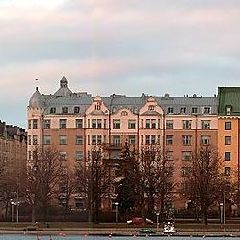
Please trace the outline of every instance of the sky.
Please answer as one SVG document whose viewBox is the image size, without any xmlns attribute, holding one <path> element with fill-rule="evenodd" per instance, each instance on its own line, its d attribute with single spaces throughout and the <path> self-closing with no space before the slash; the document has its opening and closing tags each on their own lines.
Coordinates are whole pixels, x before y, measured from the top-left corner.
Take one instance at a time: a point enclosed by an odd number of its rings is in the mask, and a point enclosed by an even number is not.
<svg viewBox="0 0 240 240">
<path fill-rule="evenodd" d="M 203 96 L 212 96 L 217 93 L 217 86 L 240 86 L 240 0 L 235 0 L 0 0 L 0 120 L 15 125 L 26 128 L 26 114 L 28 102 L 37 84 L 42 94 L 53 94 L 59 87 L 59 80 L 65 75 L 69 82 L 69 88 L 74 92 L 84 91 L 93 95 L 108 96 L 114 93 L 132 96 L 139 96 L 144 93 L 154 96 L 161 96 L 168 92 L 171 96 L 179 96 L 196 94 Z"/>
</svg>

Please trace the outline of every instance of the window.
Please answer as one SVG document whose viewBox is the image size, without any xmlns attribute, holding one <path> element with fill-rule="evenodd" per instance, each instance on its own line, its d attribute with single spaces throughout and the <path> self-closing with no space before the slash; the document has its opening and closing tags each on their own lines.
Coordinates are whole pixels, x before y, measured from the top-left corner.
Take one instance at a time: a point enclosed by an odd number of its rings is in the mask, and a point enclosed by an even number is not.
<svg viewBox="0 0 240 240">
<path fill-rule="evenodd" d="M 225 145 L 231 145 L 231 136 L 225 136 Z"/>
<path fill-rule="evenodd" d="M 211 108 L 209 107 L 204 107 L 203 112 L 203 114 L 210 114 L 211 112 Z"/>
<path fill-rule="evenodd" d="M 108 128 L 107 127 L 107 121 L 108 120 L 104 119 L 104 129 Z"/>
<path fill-rule="evenodd" d="M 66 129 L 66 124 L 67 120 L 65 119 L 60 119 L 59 122 L 59 128 L 62 129 Z"/>
<path fill-rule="evenodd" d="M 67 143 L 67 136 L 65 135 L 60 135 L 59 138 L 59 144 L 62 145 L 66 145 Z"/>
<path fill-rule="evenodd" d="M 191 145 L 191 140 L 192 136 L 190 135 L 183 135 L 182 138 L 182 144 L 185 145 Z"/>
<path fill-rule="evenodd" d="M 186 107 L 181 107 L 180 110 L 180 114 L 185 114 L 186 112 Z"/>
<path fill-rule="evenodd" d="M 65 152 L 59 152 L 60 156 L 60 160 L 65 161 L 67 160 L 67 153 Z"/>
<path fill-rule="evenodd" d="M 33 129 L 38 129 L 38 120 L 37 119 L 33 119 Z"/>
<path fill-rule="evenodd" d="M 49 118 L 48 120 L 44 120 L 44 121 L 43 125 L 44 129 L 50 129 L 51 121 Z"/>
<path fill-rule="evenodd" d="M 190 151 L 183 151 L 182 154 L 182 160 L 187 161 L 191 160 L 192 158 L 192 152 Z"/>
<path fill-rule="evenodd" d="M 37 135 L 33 135 L 33 140 L 32 138 L 33 142 L 33 145 L 37 145 L 38 143 L 38 136 Z"/>
<path fill-rule="evenodd" d="M 166 145 L 172 145 L 173 143 L 173 135 L 166 135 Z"/>
<path fill-rule="evenodd" d="M 231 174 L 231 168 L 229 167 L 225 167 L 225 171 L 224 172 L 226 176 L 230 176 Z"/>
<path fill-rule="evenodd" d="M 189 176 L 191 169 L 190 167 L 182 167 L 181 171 L 181 175 L 184 176 L 182 177 Z"/>
<path fill-rule="evenodd" d="M 136 120 L 128 120 L 128 129 L 135 129 L 136 127 Z"/>
<path fill-rule="evenodd" d="M 135 135 L 130 135 L 129 134 L 128 139 L 129 144 L 133 144 L 133 146 L 136 142 Z"/>
<path fill-rule="evenodd" d="M 197 114 L 198 112 L 198 108 L 196 107 L 192 107 L 192 114 Z"/>
<path fill-rule="evenodd" d="M 102 128 L 102 119 L 97 119 L 97 127 L 98 129 Z"/>
<path fill-rule="evenodd" d="M 28 135 L 28 145 L 31 145 L 31 135 Z"/>
<path fill-rule="evenodd" d="M 68 112 L 68 107 L 62 107 L 62 112 L 63 114 L 67 114 Z"/>
<path fill-rule="evenodd" d="M 97 135 L 92 135 L 92 145 L 96 145 L 97 143 Z"/>
<path fill-rule="evenodd" d="M 210 120 L 202 120 L 201 123 L 202 129 L 210 129 Z"/>
<path fill-rule="evenodd" d="M 51 143 L 51 136 L 49 135 L 44 135 L 43 138 L 43 144 L 46 145 L 50 145 Z"/>
<path fill-rule="evenodd" d="M 121 114 L 121 116 L 127 116 L 129 114 L 125 111 L 122 111 Z"/>
<path fill-rule="evenodd" d="M 146 119 L 146 129 L 150 129 L 150 121 L 151 123 L 150 119 Z"/>
<path fill-rule="evenodd" d="M 152 145 L 156 144 L 156 136 L 155 135 L 151 135 L 151 144 L 154 144 Z"/>
<path fill-rule="evenodd" d="M 119 146 L 121 143 L 120 135 L 113 135 L 112 139 L 113 143 L 115 146 Z"/>
<path fill-rule="evenodd" d="M 224 157 L 225 161 L 230 161 L 231 159 L 231 152 L 225 152 L 225 159 Z"/>
<path fill-rule="evenodd" d="M 145 144 L 148 145 L 150 144 L 150 135 L 146 135 L 145 138 Z"/>
<path fill-rule="evenodd" d="M 83 160 L 83 151 L 76 151 L 75 156 L 76 154 L 76 161 L 80 161 Z"/>
<path fill-rule="evenodd" d="M 31 129 L 31 120 L 28 120 L 28 129 Z"/>
<path fill-rule="evenodd" d="M 120 119 L 114 119 L 113 122 L 113 129 L 120 129 Z"/>
<path fill-rule="evenodd" d="M 96 119 L 92 119 L 92 127 L 94 130 L 97 126 L 97 122 Z"/>
<path fill-rule="evenodd" d="M 230 106 L 226 106 L 226 115 L 231 115 L 232 109 L 232 107 Z"/>
<path fill-rule="evenodd" d="M 166 129 L 173 129 L 173 120 L 166 120 Z"/>
<path fill-rule="evenodd" d="M 152 119 L 151 122 L 151 127 L 152 129 L 156 129 L 156 119 Z"/>
<path fill-rule="evenodd" d="M 225 130 L 231 130 L 231 122 L 225 122 Z"/>
<path fill-rule="evenodd" d="M 167 160 L 171 161 L 174 160 L 173 153 L 173 151 L 167 151 Z"/>
<path fill-rule="evenodd" d="M 75 122 L 76 128 L 81 129 L 79 128 L 83 128 L 83 119 L 76 119 Z"/>
<path fill-rule="evenodd" d="M 76 106 L 74 108 L 74 113 L 79 113 L 80 111 L 80 107 Z"/>
<path fill-rule="evenodd" d="M 191 125 L 192 121 L 190 120 L 184 120 L 182 121 L 183 125 L 183 129 L 191 129 Z"/>
<path fill-rule="evenodd" d="M 103 143 L 102 142 L 102 136 L 100 135 L 92 135 L 92 145 L 95 145 Z"/>
<path fill-rule="evenodd" d="M 101 144 L 102 142 L 102 136 L 101 135 L 97 135 L 97 144 Z"/>
<path fill-rule="evenodd" d="M 82 198 L 76 197 L 75 200 L 75 205 L 77 209 L 83 209 L 87 207 L 84 207 L 84 200 Z"/>
<path fill-rule="evenodd" d="M 81 135 L 77 135 L 76 138 L 76 145 L 83 145 L 83 136 Z"/>
<path fill-rule="evenodd" d="M 209 145 L 210 143 L 210 136 L 208 136 L 202 135 L 201 137 L 201 141 L 202 145 Z"/>
<path fill-rule="evenodd" d="M 56 108 L 55 107 L 51 107 L 50 110 L 50 114 L 52 114 L 56 113 Z"/>
<path fill-rule="evenodd" d="M 148 108 L 149 111 L 154 111 L 155 110 L 155 106 L 153 105 L 149 105 Z"/>
<path fill-rule="evenodd" d="M 173 114 L 174 112 L 174 111 L 173 107 L 168 107 L 167 112 L 169 114 Z"/>
</svg>

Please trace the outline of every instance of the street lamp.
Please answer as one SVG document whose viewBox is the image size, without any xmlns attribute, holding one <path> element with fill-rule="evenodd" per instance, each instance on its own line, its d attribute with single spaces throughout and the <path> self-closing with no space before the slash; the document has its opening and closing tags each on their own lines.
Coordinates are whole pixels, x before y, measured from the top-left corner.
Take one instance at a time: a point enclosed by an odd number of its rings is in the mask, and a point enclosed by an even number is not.
<svg viewBox="0 0 240 240">
<path fill-rule="evenodd" d="M 224 221 L 223 220 L 223 205 L 225 204 L 221 203 L 220 204 L 220 219 L 221 225 Z"/>
<path fill-rule="evenodd" d="M 16 221 L 18 224 L 19 220 L 19 206 L 20 202 L 18 201 L 13 201 L 13 199 L 10 199 L 11 207 L 12 223 L 14 220 L 14 206 L 16 206 Z"/>
<path fill-rule="evenodd" d="M 116 223 L 118 223 L 118 207 L 119 203 L 117 202 L 114 203 L 116 207 Z"/>
<path fill-rule="evenodd" d="M 157 230 L 156 230 L 158 233 L 159 229 L 159 214 L 160 216 L 159 212 L 156 213 L 157 225 Z"/>
<path fill-rule="evenodd" d="M 13 223 L 14 219 L 14 203 L 13 199 L 10 199 L 11 209 L 11 220 Z"/>
</svg>

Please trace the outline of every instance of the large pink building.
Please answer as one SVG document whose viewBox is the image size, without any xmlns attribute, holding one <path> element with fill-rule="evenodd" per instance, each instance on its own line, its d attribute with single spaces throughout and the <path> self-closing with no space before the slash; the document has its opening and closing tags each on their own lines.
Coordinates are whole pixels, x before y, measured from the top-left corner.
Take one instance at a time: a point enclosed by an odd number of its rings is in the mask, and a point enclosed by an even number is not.
<svg viewBox="0 0 240 240">
<path fill-rule="evenodd" d="M 39 145 L 54 146 L 66 159 L 66 166 L 73 166 L 80 161 L 84 162 L 87 158 L 94 145 L 101 144 L 110 150 L 108 157 L 112 159 L 119 159 L 121 147 L 126 141 L 137 149 L 141 149 L 144 145 L 157 144 L 168 150 L 169 156 L 169 161 L 173 161 L 174 165 L 174 178 L 176 183 L 180 183 L 181 177 L 185 175 L 189 169 L 188 164 L 192 156 L 197 150 L 201 143 L 206 145 L 210 144 L 217 147 L 217 124 L 218 120 L 217 113 L 217 100 L 216 96 L 210 97 L 200 97 L 196 95 L 179 97 L 171 97 L 168 93 L 161 97 L 154 96 L 150 96 L 143 94 L 139 97 L 130 97 L 114 94 L 109 97 L 92 96 L 84 92 L 73 93 L 69 88 L 67 79 L 63 77 L 60 82 L 60 88 L 53 94 L 46 95 L 39 92 L 38 87 L 29 102 L 28 111 L 28 160 L 31 161 L 35 147 Z"/>
</svg>

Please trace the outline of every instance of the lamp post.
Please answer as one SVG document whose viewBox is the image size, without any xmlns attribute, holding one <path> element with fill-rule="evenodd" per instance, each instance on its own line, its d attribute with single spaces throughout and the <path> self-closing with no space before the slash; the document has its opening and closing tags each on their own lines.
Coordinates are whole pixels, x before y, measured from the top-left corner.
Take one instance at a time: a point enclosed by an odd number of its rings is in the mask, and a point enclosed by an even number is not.
<svg viewBox="0 0 240 240">
<path fill-rule="evenodd" d="M 116 223 L 118 223 L 118 207 L 119 203 L 117 202 L 114 203 L 116 207 Z"/>
<path fill-rule="evenodd" d="M 13 223 L 14 221 L 14 206 L 16 206 L 16 221 L 18 224 L 19 220 L 19 206 L 20 202 L 18 201 L 16 202 L 12 200 L 14 199 L 10 199 L 11 207 L 11 216 L 12 214 L 11 219 Z"/>
<path fill-rule="evenodd" d="M 13 223 L 14 219 L 14 203 L 13 199 L 10 199 L 11 209 L 11 220 Z"/>
<path fill-rule="evenodd" d="M 159 230 L 159 215 L 160 215 L 158 211 L 156 214 L 157 226 L 156 225 L 157 229 L 156 231 L 158 232 Z"/>
<path fill-rule="evenodd" d="M 19 206 L 20 202 L 18 200 L 16 203 L 15 201 L 16 209 L 16 221 L 18 224 L 19 220 Z"/>
<path fill-rule="evenodd" d="M 225 204 L 221 203 L 220 204 L 220 220 L 221 224 L 224 223 L 223 218 L 223 205 Z"/>
</svg>

